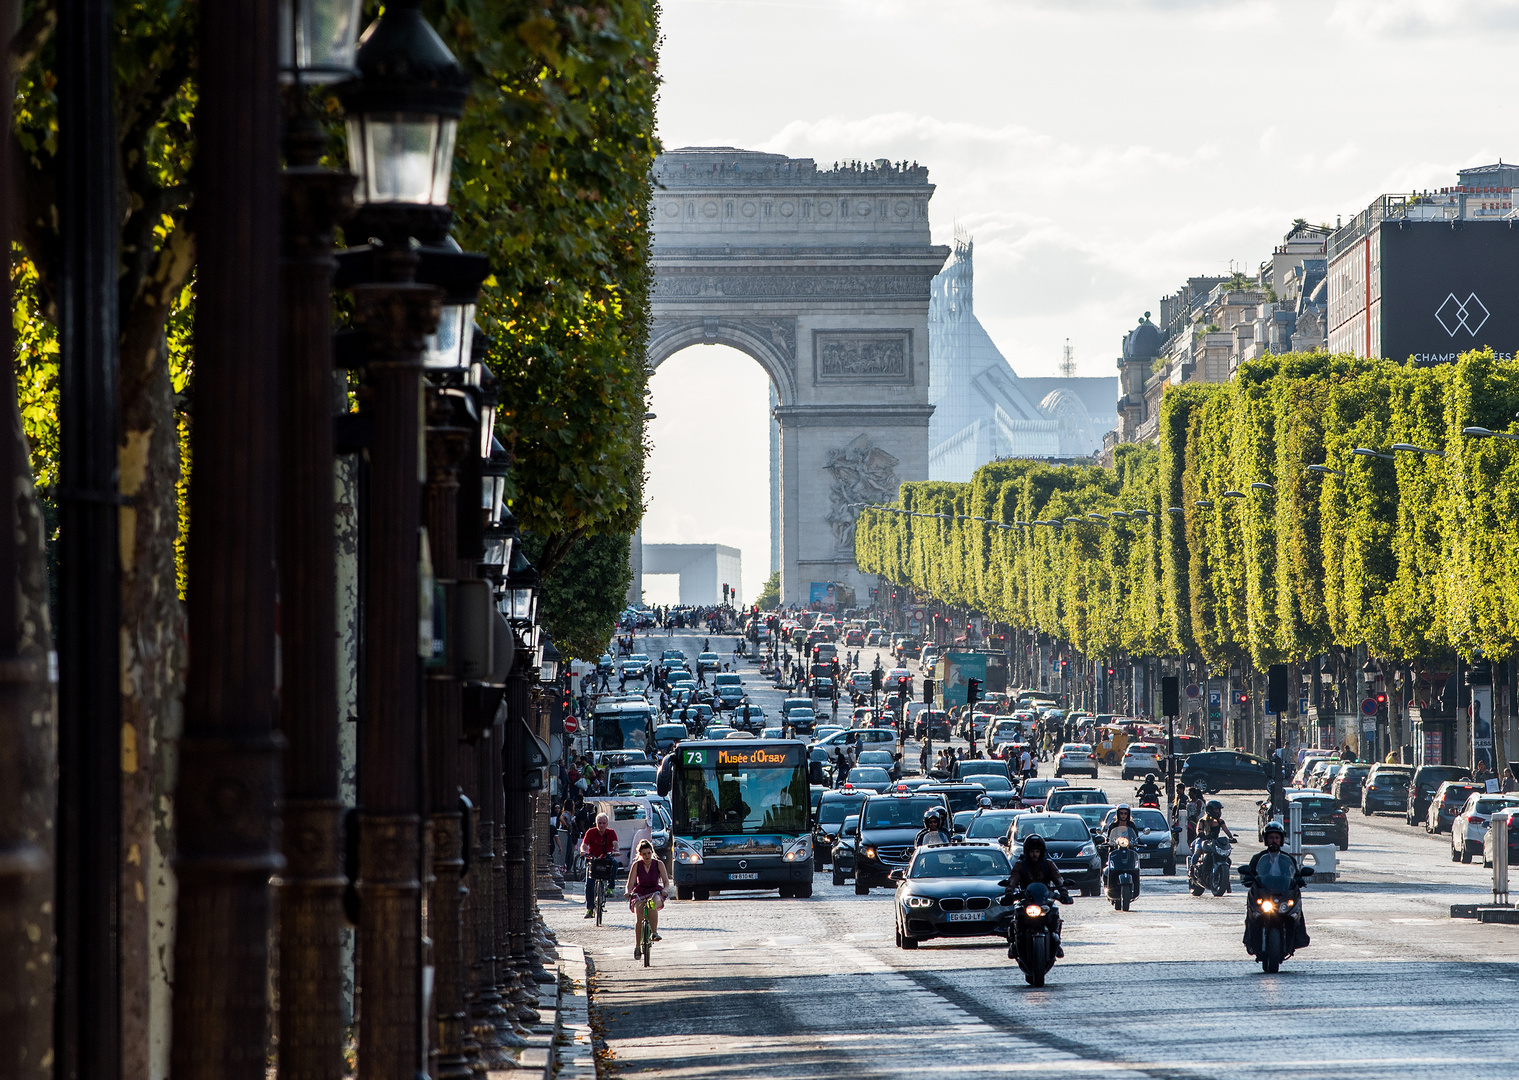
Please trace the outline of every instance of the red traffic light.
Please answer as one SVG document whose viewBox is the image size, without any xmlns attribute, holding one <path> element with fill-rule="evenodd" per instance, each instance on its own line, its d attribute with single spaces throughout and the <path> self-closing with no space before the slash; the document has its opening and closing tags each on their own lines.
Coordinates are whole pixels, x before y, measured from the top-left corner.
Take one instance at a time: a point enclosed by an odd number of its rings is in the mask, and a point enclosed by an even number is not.
<svg viewBox="0 0 1519 1080">
<path fill-rule="evenodd" d="M 1387 694 L 1384 692 L 1379 692 L 1374 695 L 1375 700 L 1379 706 L 1387 703 Z"/>
</svg>

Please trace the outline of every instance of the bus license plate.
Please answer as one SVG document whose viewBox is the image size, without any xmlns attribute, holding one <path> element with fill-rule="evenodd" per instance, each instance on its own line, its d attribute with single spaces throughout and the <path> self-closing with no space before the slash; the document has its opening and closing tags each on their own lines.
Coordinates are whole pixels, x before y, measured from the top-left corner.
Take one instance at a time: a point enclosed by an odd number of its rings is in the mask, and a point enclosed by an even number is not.
<svg viewBox="0 0 1519 1080">
<path fill-rule="evenodd" d="M 984 917 L 983 912 L 954 912 L 948 913 L 948 921 L 955 922 L 962 922 L 983 921 Z"/>
<path fill-rule="evenodd" d="M 734 881 L 744 881 L 757 880 L 759 876 L 757 872 L 752 872 L 748 873 L 730 873 L 727 880 Z"/>
</svg>

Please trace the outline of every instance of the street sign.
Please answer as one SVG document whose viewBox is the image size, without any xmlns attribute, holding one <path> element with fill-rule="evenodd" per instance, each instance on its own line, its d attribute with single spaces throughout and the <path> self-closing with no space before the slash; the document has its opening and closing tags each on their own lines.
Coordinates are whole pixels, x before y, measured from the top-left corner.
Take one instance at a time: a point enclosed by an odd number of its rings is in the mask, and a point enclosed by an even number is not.
<svg viewBox="0 0 1519 1080">
<path fill-rule="evenodd" d="M 1186 694 L 1189 699 L 1194 699 L 1199 697 L 1201 693 L 1201 688 L 1196 684 L 1188 684 L 1186 688 Z"/>
<path fill-rule="evenodd" d="M 1309 705 L 1309 698 L 1299 698 L 1299 715 L 1306 716 Z"/>
<path fill-rule="evenodd" d="M 1373 698 L 1367 698 L 1362 701 L 1361 706 L 1362 713 L 1371 718 L 1376 715 L 1379 707 L 1377 701 Z"/>
<path fill-rule="evenodd" d="M 908 612 L 909 621 L 915 624 L 920 624 L 924 621 L 926 614 L 926 609 L 922 607 L 913 607 Z"/>
<path fill-rule="evenodd" d="M 573 734 L 577 732 L 578 728 L 578 719 L 572 715 L 566 715 L 563 719 L 563 725 L 564 729 L 567 734 Z"/>
</svg>

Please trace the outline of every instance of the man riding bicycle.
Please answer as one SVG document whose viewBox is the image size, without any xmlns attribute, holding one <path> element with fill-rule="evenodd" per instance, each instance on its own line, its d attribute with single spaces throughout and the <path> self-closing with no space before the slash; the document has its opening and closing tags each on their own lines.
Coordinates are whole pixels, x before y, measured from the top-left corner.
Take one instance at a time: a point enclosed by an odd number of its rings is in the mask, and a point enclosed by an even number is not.
<svg viewBox="0 0 1519 1080">
<path fill-rule="evenodd" d="M 614 876 L 615 866 L 615 857 L 618 847 L 618 834 L 607 826 L 610 820 L 605 812 L 597 814 L 595 826 L 585 832 L 580 845 L 580 852 L 586 856 L 586 919 L 595 916 L 595 884 L 598 879 L 610 882 Z"/>
</svg>

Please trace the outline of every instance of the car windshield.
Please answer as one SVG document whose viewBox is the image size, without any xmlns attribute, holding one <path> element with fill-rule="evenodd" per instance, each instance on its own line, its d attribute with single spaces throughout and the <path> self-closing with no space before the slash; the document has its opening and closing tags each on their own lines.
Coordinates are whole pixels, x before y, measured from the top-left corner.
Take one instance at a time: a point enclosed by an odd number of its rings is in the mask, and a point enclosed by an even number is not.
<svg viewBox="0 0 1519 1080">
<path fill-rule="evenodd" d="M 1010 873 L 1010 866 L 1002 852 L 993 848 L 939 847 L 921 850 L 913 862 L 909 877 L 915 880 L 933 878 L 1004 878 Z"/>
<path fill-rule="evenodd" d="M 1097 828 L 1108 812 L 1115 808 L 1110 804 L 1075 804 L 1063 808 L 1063 812 L 1067 812 L 1080 817 L 1089 828 Z"/>
<path fill-rule="evenodd" d="M 1084 841 L 1090 838 L 1089 831 L 1084 822 L 1078 818 L 1060 815 L 1038 814 L 1021 815 L 1016 821 L 1015 832 L 1016 839 L 1022 840 L 1032 835 L 1038 835 L 1049 841 Z"/>
<path fill-rule="evenodd" d="M 884 799 L 872 799 L 864 806 L 865 829 L 921 827 L 924 813 L 931 808 L 944 809 L 944 801 L 938 797 L 925 797 L 903 798 L 892 797 Z"/>
<path fill-rule="evenodd" d="M 1006 776 L 1007 769 L 1005 764 L 995 761 L 961 761 L 959 767 L 961 777 L 992 775 Z"/>
<path fill-rule="evenodd" d="M 977 781 L 988 791 L 1011 791 L 1013 786 L 1005 776 L 991 775 L 979 775 Z"/>
<path fill-rule="evenodd" d="M 1051 791 L 1059 787 L 1066 786 L 1064 780 L 1056 779 L 1032 779 L 1025 782 L 1023 789 L 1023 796 L 1031 798 L 1043 798 Z"/>
<path fill-rule="evenodd" d="M 1505 807 L 1519 805 L 1519 800 L 1504 798 L 1497 799 L 1479 799 L 1473 811 L 1480 814 L 1490 815 L 1500 809 Z"/>
<path fill-rule="evenodd" d="M 883 766 L 888 767 L 893 764 L 894 758 L 889 752 L 881 751 L 869 751 L 859 754 L 858 765 Z"/>
<path fill-rule="evenodd" d="M 1090 744 L 1067 743 L 1063 745 L 1060 752 L 1064 754 L 1088 754 L 1092 751 Z"/>
<path fill-rule="evenodd" d="M 822 804 L 819 808 L 819 823 L 825 825 L 842 823 L 846 817 L 857 813 L 864 800 L 862 797 L 854 799 L 843 799 L 831 800 Z"/>
<path fill-rule="evenodd" d="M 1339 777 L 1342 779 L 1363 779 L 1370 771 L 1369 766 L 1347 766 L 1341 770 Z"/>
<path fill-rule="evenodd" d="M 1405 787 L 1410 779 L 1410 774 L 1399 772 L 1379 772 L 1373 782 L 1373 786 L 1378 788 Z"/>
<path fill-rule="evenodd" d="M 969 824 L 966 835 L 970 839 L 984 839 L 997 838 L 1006 835 L 1009 824 L 1022 814 L 1010 811 L 1002 812 L 984 812 L 973 818 Z"/>
<path fill-rule="evenodd" d="M 869 783 L 884 783 L 889 782 L 889 775 L 884 769 L 876 768 L 861 768 L 857 767 L 850 772 L 849 782 L 862 784 Z"/>
<path fill-rule="evenodd" d="M 1140 831 L 1154 831 L 1161 832 L 1168 831 L 1169 826 L 1163 813 L 1157 810 L 1141 808 L 1131 810 L 1132 819 Z"/>
</svg>

